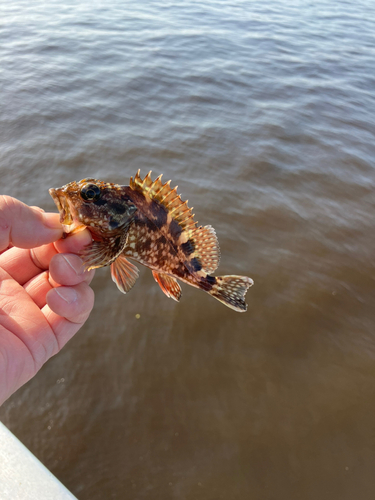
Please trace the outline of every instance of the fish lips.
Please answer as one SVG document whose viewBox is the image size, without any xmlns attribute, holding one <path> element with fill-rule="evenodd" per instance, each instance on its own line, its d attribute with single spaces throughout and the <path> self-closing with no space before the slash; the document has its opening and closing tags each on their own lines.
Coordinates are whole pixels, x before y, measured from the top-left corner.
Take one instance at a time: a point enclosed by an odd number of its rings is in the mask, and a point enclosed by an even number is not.
<svg viewBox="0 0 375 500">
<path fill-rule="evenodd" d="M 85 226 L 77 222 L 75 215 L 75 210 L 69 202 L 69 200 L 62 188 L 52 188 L 48 190 L 50 194 L 55 203 L 60 214 L 60 222 L 63 226 L 65 233 L 69 233 L 76 232 L 81 229 L 84 229 Z"/>
<path fill-rule="evenodd" d="M 50 194 L 55 203 L 60 214 L 60 223 L 64 225 L 69 225 L 73 223 L 73 220 L 71 214 L 69 205 L 65 196 L 61 191 L 61 189 L 56 189 L 52 188 L 48 190 Z"/>
</svg>

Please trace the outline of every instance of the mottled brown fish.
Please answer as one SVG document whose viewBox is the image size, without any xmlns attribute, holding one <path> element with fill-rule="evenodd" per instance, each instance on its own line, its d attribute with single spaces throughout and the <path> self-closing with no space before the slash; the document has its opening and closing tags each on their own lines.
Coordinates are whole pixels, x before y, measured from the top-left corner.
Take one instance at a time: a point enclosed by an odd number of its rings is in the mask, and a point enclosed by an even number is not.
<svg viewBox="0 0 375 500">
<path fill-rule="evenodd" d="M 66 233 L 75 233 L 87 227 L 92 234 L 93 242 L 84 249 L 81 255 L 87 269 L 92 269 L 110 265 L 112 278 L 122 292 L 126 293 L 132 288 L 138 276 L 138 268 L 126 258 L 132 259 L 150 268 L 156 281 L 167 296 L 179 301 L 181 294 L 181 289 L 177 279 L 201 289 L 236 311 L 243 312 L 248 308 L 244 299 L 247 289 L 254 283 L 250 277 L 232 275 L 215 277 L 211 275 L 218 266 L 220 258 L 219 246 L 214 229 L 210 226 L 198 226 L 190 209 L 177 193 L 177 188 L 171 189 L 169 181 L 163 184 L 160 175 L 155 181 L 151 181 L 151 172 L 142 180 L 138 171 L 135 178 L 131 178 L 129 186 L 113 184 L 90 178 L 72 182 L 60 188 L 50 189 L 50 193 L 60 212 L 60 220 Z"/>
</svg>

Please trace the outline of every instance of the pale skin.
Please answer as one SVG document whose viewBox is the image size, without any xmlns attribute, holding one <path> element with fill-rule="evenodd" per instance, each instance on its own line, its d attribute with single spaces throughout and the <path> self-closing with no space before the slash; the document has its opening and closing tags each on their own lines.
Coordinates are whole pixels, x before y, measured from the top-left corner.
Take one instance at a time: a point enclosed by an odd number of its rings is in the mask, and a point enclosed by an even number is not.
<svg viewBox="0 0 375 500">
<path fill-rule="evenodd" d="M 84 271 L 81 258 L 76 254 L 92 240 L 88 229 L 73 235 L 65 239 L 61 239 L 63 233 L 58 214 L 43 212 L 40 208 L 28 206 L 13 198 L 6 196 L 0 196 L 0 405 L 12 394 L 35 375 L 45 362 L 59 351 L 70 340 L 86 321 L 93 307 L 95 295 L 89 285 L 94 275 L 94 271 Z"/>
</svg>

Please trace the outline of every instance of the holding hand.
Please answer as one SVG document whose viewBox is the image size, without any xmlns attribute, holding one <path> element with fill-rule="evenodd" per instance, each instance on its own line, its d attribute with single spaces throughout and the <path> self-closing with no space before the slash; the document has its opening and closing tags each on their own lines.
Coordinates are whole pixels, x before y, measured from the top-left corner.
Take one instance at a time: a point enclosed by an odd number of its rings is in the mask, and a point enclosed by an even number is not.
<svg viewBox="0 0 375 500">
<path fill-rule="evenodd" d="M 13 198 L 0 195 L 0 404 L 37 373 L 43 364 L 63 347 L 82 326 L 91 312 L 94 302 L 94 294 L 89 285 L 94 275 L 94 271 L 83 271 L 82 261 L 77 254 L 83 247 L 91 242 L 91 236 L 88 229 L 62 240 L 62 230 L 58 214 L 45 213 L 38 208 L 28 206 Z"/>
</svg>

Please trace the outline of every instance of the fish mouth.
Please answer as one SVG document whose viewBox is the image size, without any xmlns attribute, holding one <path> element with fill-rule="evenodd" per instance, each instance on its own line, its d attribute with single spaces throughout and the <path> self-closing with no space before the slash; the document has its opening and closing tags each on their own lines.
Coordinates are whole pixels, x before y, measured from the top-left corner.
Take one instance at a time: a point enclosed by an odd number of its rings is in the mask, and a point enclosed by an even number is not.
<svg viewBox="0 0 375 500">
<path fill-rule="evenodd" d="M 55 203 L 60 214 L 60 224 L 70 226 L 74 222 L 72 217 L 71 212 L 68 201 L 66 197 L 60 188 L 55 189 L 51 188 L 49 191 L 50 194 Z"/>
<path fill-rule="evenodd" d="M 73 205 L 70 201 L 63 188 L 52 188 L 48 190 L 50 194 L 55 203 L 60 215 L 60 222 L 62 225 L 65 233 L 74 233 L 79 231 L 85 228 L 85 226 L 77 220 L 77 214 L 75 209 Z"/>
</svg>

